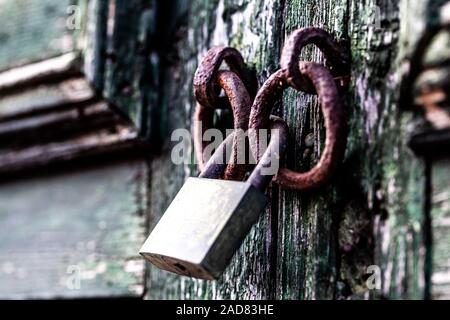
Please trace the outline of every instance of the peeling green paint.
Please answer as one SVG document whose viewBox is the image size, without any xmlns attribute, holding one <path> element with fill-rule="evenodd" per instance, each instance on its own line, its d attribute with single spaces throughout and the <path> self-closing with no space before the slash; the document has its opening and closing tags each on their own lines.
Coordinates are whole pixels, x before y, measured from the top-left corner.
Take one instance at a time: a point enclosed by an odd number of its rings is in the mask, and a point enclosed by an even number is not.
<svg viewBox="0 0 450 320">
<path fill-rule="evenodd" d="M 390 1 L 316 0 L 270 1 L 248 0 L 192 1 L 186 39 L 176 43 L 182 60 L 170 66 L 170 71 L 178 76 L 168 78 L 164 110 L 168 128 L 189 127 L 193 108 L 192 77 L 199 60 L 209 47 L 219 44 L 233 45 L 242 52 L 247 62 L 255 67 L 261 84 L 278 67 L 279 55 L 286 35 L 298 27 L 315 26 L 323 27 L 340 39 L 348 40 L 352 53 L 352 81 L 344 98 L 347 108 L 349 131 L 348 145 L 344 162 L 329 186 L 315 192 L 301 193 L 281 189 L 274 185 L 269 192 L 272 203 L 248 236 L 220 281 L 208 282 L 177 277 L 151 268 L 149 298 L 217 299 L 347 299 L 408 298 L 419 299 L 424 296 L 424 242 L 423 235 L 424 167 L 422 161 L 414 156 L 406 146 L 409 127 L 417 116 L 401 111 L 397 103 L 401 64 L 420 31 L 414 24 L 419 18 L 427 20 L 424 8 L 432 0 L 419 4 L 404 0 Z M 299 170 L 307 170 L 318 160 L 324 139 L 323 119 L 316 98 L 287 89 L 281 102 L 274 107 L 274 112 L 285 118 L 290 127 L 289 167 Z M 163 212 L 187 175 L 196 174 L 192 165 L 182 168 L 166 163 L 168 156 L 163 153 L 152 162 L 152 214 L 156 221 Z M 382 290 L 370 290 L 367 285 L 367 267 L 377 264 L 381 270 Z M 322 56 L 318 49 L 310 46 L 301 54 L 304 60 L 322 61 Z M 166 143 L 162 150 L 170 151 L 170 144 Z M 183 88 L 181 93 L 174 87 Z"/>
</svg>

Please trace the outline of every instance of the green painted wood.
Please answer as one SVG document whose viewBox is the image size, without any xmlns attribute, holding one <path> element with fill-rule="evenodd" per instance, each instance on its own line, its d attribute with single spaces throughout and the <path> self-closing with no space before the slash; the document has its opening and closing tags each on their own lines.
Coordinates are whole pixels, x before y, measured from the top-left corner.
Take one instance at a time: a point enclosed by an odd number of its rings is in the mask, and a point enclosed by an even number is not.
<svg viewBox="0 0 450 320">
<path fill-rule="evenodd" d="M 2 21 L 2 29 L 0 32 L 0 70 L 62 54 L 74 50 L 74 45 L 72 35 L 73 30 L 67 28 L 66 20 L 68 16 L 67 8 L 73 3 L 69 0 L 43 0 L 39 1 L 27 0 L 15 1 L 17 0 L 6 0 L 1 2 L 0 7 L 0 19 Z"/>
<path fill-rule="evenodd" d="M 434 162 L 431 175 L 432 183 L 432 196 L 431 200 L 432 208 L 431 212 L 433 245 L 432 256 L 433 267 L 432 268 L 432 286 L 431 293 L 433 299 L 449 300 L 450 296 L 450 234 L 449 230 L 450 226 L 450 188 L 449 184 L 450 178 L 450 171 L 449 169 L 450 163 L 448 159 L 441 159 Z"/>
<path fill-rule="evenodd" d="M 109 1 L 107 13 L 105 2 L 98 2 L 87 8 L 101 24 L 98 29 L 91 29 L 89 49 L 86 54 L 88 75 L 98 88 L 104 87 L 105 95 L 135 122 L 144 136 L 162 138 L 162 147 L 150 164 L 150 208 L 151 226 L 155 224 L 187 177 L 197 173 L 192 165 L 176 166 L 171 162 L 170 154 L 173 143 L 168 138 L 174 129 L 189 128 L 193 108 L 192 77 L 199 60 L 209 47 L 219 44 L 227 44 L 238 48 L 257 72 L 261 84 L 277 68 L 280 50 L 285 37 L 294 29 L 304 26 L 321 26 L 339 38 L 347 38 L 353 54 L 352 79 L 349 91 L 345 96 L 349 120 L 349 142 L 345 160 L 334 180 L 325 189 L 302 194 L 273 186 L 269 191 L 272 203 L 252 230 L 222 278 L 216 282 L 197 281 L 167 274 L 154 268 L 150 268 L 148 298 L 236 298 L 321 299 L 344 298 L 421 298 L 428 295 L 429 284 L 425 271 L 432 248 L 426 247 L 423 235 L 430 231 L 424 220 L 425 169 L 421 160 L 412 155 L 406 146 L 408 126 L 417 119 L 410 113 L 401 111 L 397 101 L 403 58 L 409 54 L 424 27 L 435 22 L 436 10 L 444 1 L 434 0 L 413 3 L 409 1 L 299 0 L 289 1 L 227 0 L 179 2 L 170 9 L 172 15 L 156 21 L 154 3 L 138 0 L 129 2 Z M 288 90 L 274 112 L 284 117 L 290 125 L 291 145 L 288 166 L 306 171 L 319 159 L 325 134 L 317 98 Z M 381 271 L 381 290 L 374 290 L 367 287 L 368 267 L 377 265 Z M 443 296 L 436 280 L 444 262 L 438 260 L 432 277 L 436 297 Z M 321 56 L 317 49 L 309 48 L 303 54 L 303 59 L 321 61 Z M 436 242 L 436 252 L 446 251 L 444 242 Z M 441 224 L 433 225 L 438 233 Z M 3 269 L 10 273 L 11 264 Z M 161 34 L 153 35 L 155 27 Z M 106 34 L 107 44 L 102 43 Z"/>
<path fill-rule="evenodd" d="M 425 213 L 428 232 L 425 234 L 429 249 L 425 257 L 427 287 L 426 296 L 432 299 L 449 299 L 449 255 L 448 216 L 450 212 L 449 200 L 450 184 L 448 153 L 445 146 L 440 147 L 434 142 L 440 140 L 438 136 L 450 128 L 450 105 L 448 97 L 449 87 L 448 75 L 450 71 L 449 58 L 450 60 L 449 43 L 450 37 L 448 31 L 440 31 L 434 38 L 427 50 L 425 57 L 425 67 L 416 84 L 416 90 L 420 93 L 421 107 L 428 110 L 425 116 L 426 122 L 420 118 L 418 127 L 423 131 L 427 132 L 429 144 L 425 152 L 421 152 L 422 156 L 427 158 L 427 175 Z M 426 16 L 429 16 L 429 25 L 438 24 L 436 11 L 444 12 L 437 7 L 446 1 L 436 1 L 428 8 L 423 8 Z M 446 4 L 447 13 L 450 8 L 450 3 Z"/>
<path fill-rule="evenodd" d="M 192 79 L 198 61 L 210 46 L 220 44 L 231 44 L 241 50 L 249 63 L 255 66 L 270 66 L 270 72 L 274 71 L 273 62 L 278 51 L 277 42 L 268 41 L 266 35 L 272 33 L 272 25 L 276 27 L 279 17 L 273 15 L 280 5 L 272 1 L 245 1 L 240 4 L 231 2 L 225 6 L 218 1 L 192 1 L 189 6 L 189 29 L 170 30 L 172 35 L 172 48 L 176 48 L 180 62 L 175 62 L 167 69 L 164 95 L 165 97 L 161 112 L 163 121 L 161 128 L 163 137 L 169 137 L 173 130 L 179 128 L 189 128 L 190 120 L 193 110 Z M 150 271 L 150 285 L 148 295 L 149 299 L 164 298 L 174 299 L 179 298 L 198 299 L 213 298 L 234 299 L 255 298 L 266 299 L 274 297 L 273 283 L 276 273 L 272 260 L 274 249 L 273 235 L 270 227 L 273 220 L 268 210 L 247 238 L 223 277 L 217 282 L 198 281 L 171 275 L 153 268 Z M 154 224 L 165 210 L 187 176 L 195 173 L 193 166 L 175 166 L 170 159 L 170 150 L 174 143 L 165 138 L 162 153 L 155 157 L 152 166 L 151 212 Z M 172 23 L 177 27 L 186 16 L 179 8 L 170 19 L 177 19 L 178 23 Z M 270 73 L 266 69 L 266 76 Z"/>
<path fill-rule="evenodd" d="M 95 94 L 88 81 L 83 77 L 78 76 L 74 78 L 63 81 L 57 83 L 45 84 L 24 89 L 9 95 L 3 95 L 0 101 L 0 121 L 5 121 L 5 119 L 9 119 L 35 113 L 44 113 L 53 110 L 62 110 L 71 107 L 75 104 L 80 104 L 84 102 L 92 101 L 95 96 Z"/>
<path fill-rule="evenodd" d="M 138 251 L 145 237 L 146 167 L 142 161 L 130 161 L 126 162 L 105 164 L 88 168 L 0 184 L 0 298 L 5 299 L 94 298 L 131 297 L 140 298 L 144 291 L 144 263 L 138 256 Z"/>
<path fill-rule="evenodd" d="M 151 131 L 151 114 L 155 106 L 155 94 L 158 82 L 157 70 L 158 58 L 153 52 L 156 45 L 153 41 L 154 26 L 156 22 L 155 12 L 156 8 L 156 1 L 133 0 L 129 1 L 110 0 L 108 4 L 108 9 L 106 55 L 104 81 L 104 96 L 111 101 L 126 115 L 132 120 L 143 136 L 149 136 Z"/>
<path fill-rule="evenodd" d="M 92 82 L 97 91 L 101 91 L 105 75 L 107 3 L 112 1 L 74 1 L 4 1 L 0 5 L 0 16 L 6 24 L 0 33 L 0 70 L 25 65 L 2 73 L 3 96 L 0 102 L 0 118 L 3 143 L 0 158 L 4 170 L 8 175 L 16 169 L 21 171 L 47 163 L 45 174 L 35 171 L 33 176 L 19 180 L 1 180 L 0 187 L 0 298 L 21 299 L 141 298 L 145 290 L 145 265 L 137 253 L 145 238 L 147 219 L 145 212 L 147 201 L 147 167 L 143 159 L 117 163 L 107 159 L 100 165 L 80 168 L 76 166 L 57 167 L 52 161 L 85 157 L 83 164 L 91 162 L 100 152 L 113 151 L 115 158 L 120 150 L 133 153 L 143 145 L 136 137 L 136 130 L 119 118 L 116 109 L 99 102 L 88 82 Z M 88 13 L 88 18 L 81 20 L 79 30 L 67 29 L 69 4 L 77 3 L 81 14 Z M 85 78 L 75 71 L 73 60 L 76 49 L 83 49 Z M 46 60 L 35 65 L 30 62 Z"/>
<path fill-rule="evenodd" d="M 164 85 L 160 94 L 164 97 L 160 106 L 160 129 L 164 147 L 153 159 L 151 167 L 151 225 L 155 224 L 187 177 L 196 173 L 192 165 L 176 166 L 170 160 L 171 147 L 175 143 L 168 140 L 173 129 L 189 128 L 193 109 L 192 80 L 197 64 L 207 49 L 214 45 L 223 44 L 236 47 L 257 71 L 260 84 L 277 69 L 280 50 L 286 36 L 297 27 L 312 26 L 323 27 L 337 37 L 347 39 L 353 56 L 350 87 L 344 98 L 348 112 L 349 138 L 345 160 L 331 183 L 321 190 L 305 193 L 283 190 L 274 185 L 269 192 L 272 203 L 252 230 L 221 279 L 214 282 L 197 281 L 172 275 L 150 267 L 148 298 L 187 299 L 221 298 L 240 299 L 350 299 L 407 298 L 420 299 L 427 296 L 428 285 L 425 270 L 426 259 L 431 249 L 425 245 L 424 203 L 426 171 L 422 160 L 414 156 L 406 145 L 410 127 L 416 120 L 416 114 L 402 111 L 398 103 L 398 90 L 402 76 L 403 60 L 411 51 L 425 26 L 434 22 L 437 8 L 446 1 L 433 0 L 418 2 L 403 0 L 392 1 L 314 0 L 275 1 L 243 0 L 190 1 L 187 15 L 175 10 L 172 17 L 178 29 L 172 30 L 170 55 L 177 58 L 166 67 Z M 306 171 L 319 159 L 325 135 L 322 118 L 316 97 L 300 94 L 289 88 L 275 112 L 282 115 L 290 127 L 289 167 Z M 368 281 L 371 266 L 379 267 L 382 288 L 372 290 Z M 321 55 L 316 48 L 306 48 L 302 59 L 322 61 Z"/>
<path fill-rule="evenodd" d="M 108 0 L 92 0 L 90 1 L 84 0 L 79 2 L 85 3 L 87 1 L 87 7 L 85 19 L 86 22 L 84 38 L 85 42 L 84 47 L 82 47 L 84 62 L 83 70 L 87 78 L 99 92 L 102 92 L 104 84 L 106 57 L 107 36 L 108 14 Z"/>
</svg>

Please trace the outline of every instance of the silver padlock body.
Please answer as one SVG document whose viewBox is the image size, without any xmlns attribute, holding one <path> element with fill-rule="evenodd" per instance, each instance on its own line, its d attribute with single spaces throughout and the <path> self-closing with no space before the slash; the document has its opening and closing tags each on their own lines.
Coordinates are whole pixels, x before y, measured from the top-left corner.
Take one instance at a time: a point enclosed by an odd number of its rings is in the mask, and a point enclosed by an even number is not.
<svg viewBox="0 0 450 320">
<path fill-rule="evenodd" d="M 201 178 L 189 178 L 183 186 L 163 216 L 146 241 L 141 249 L 140 254 L 159 268 L 179 274 L 197 278 L 213 280 L 222 274 L 230 260 L 267 204 L 267 199 L 264 194 L 249 183 Z"/>
</svg>

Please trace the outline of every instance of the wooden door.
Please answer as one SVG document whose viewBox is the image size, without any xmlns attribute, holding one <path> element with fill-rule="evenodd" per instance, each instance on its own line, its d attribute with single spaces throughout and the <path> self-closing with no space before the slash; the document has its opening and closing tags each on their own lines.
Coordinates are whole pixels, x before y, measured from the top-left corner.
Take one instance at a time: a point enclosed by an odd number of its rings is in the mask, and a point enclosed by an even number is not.
<svg viewBox="0 0 450 320">
<path fill-rule="evenodd" d="M 163 20 L 165 35 L 164 50 L 159 63 L 162 73 L 159 93 L 164 97 L 153 108 L 157 109 L 162 149 L 152 159 L 150 169 L 150 223 L 153 227 L 187 177 L 196 174 L 194 165 L 176 166 L 170 160 L 170 133 L 177 128 L 190 128 L 193 109 L 192 78 L 200 59 L 211 46 L 220 44 L 236 47 L 256 70 L 260 85 L 279 67 L 280 51 L 286 37 L 297 28 L 311 26 L 324 28 L 339 39 L 348 39 L 352 55 L 351 82 L 348 92 L 344 97 L 349 124 L 348 143 L 344 161 L 330 184 L 317 192 L 300 192 L 285 190 L 273 184 L 269 191 L 271 203 L 245 241 L 221 279 L 215 282 L 200 281 L 172 275 L 150 267 L 147 298 L 180 299 L 381 299 L 448 298 L 448 241 L 445 220 L 449 213 L 448 161 L 430 162 L 431 170 L 422 158 L 413 154 L 406 144 L 412 124 L 420 122 L 421 116 L 400 107 L 398 94 L 403 75 L 403 66 L 425 29 L 437 23 L 439 11 L 445 0 L 409 1 L 294 0 L 290 1 L 228 0 L 175 2 Z M 288 123 L 290 130 L 289 167 L 306 171 L 319 159 L 324 139 L 323 119 L 315 96 L 302 94 L 289 88 L 278 105 L 277 111 Z M 310 47 L 302 54 L 302 60 L 323 61 L 318 48 Z M 441 62 L 449 58 L 448 51 L 435 50 L 432 54 Z M 442 36 L 441 47 L 449 43 Z M 432 210 L 427 209 L 427 203 L 431 204 Z"/>
<path fill-rule="evenodd" d="M 409 136 L 425 123 L 422 113 L 401 106 L 399 94 L 408 61 L 425 31 L 440 23 L 440 13 L 447 0 L 267 0 L 169 0 L 82 0 L 74 2 L 86 18 L 76 36 L 76 48 L 83 60 L 82 70 L 98 95 L 107 102 L 114 113 L 130 120 L 134 127 L 147 142 L 146 161 L 110 169 L 105 162 L 81 175 L 71 169 L 73 186 L 82 188 L 94 178 L 102 191 L 113 180 L 117 196 L 112 197 L 105 208 L 118 206 L 132 219 L 112 231 L 127 236 L 117 256 L 114 245 L 107 248 L 114 258 L 105 276 L 100 276 L 87 292 L 80 292 L 75 297 L 128 296 L 150 299 L 397 299 L 450 298 L 450 260 L 449 237 L 450 197 L 448 156 L 432 157 L 414 154 L 408 146 Z M 171 160 L 172 147 L 179 141 L 171 141 L 172 131 L 182 128 L 190 129 L 195 105 L 192 83 L 196 68 L 207 50 L 215 45 L 227 45 L 238 49 L 256 72 L 260 86 L 279 66 L 280 53 L 286 37 L 295 29 L 309 26 L 323 28 L 348 45 L 352 56 L 350 85 L 343 97 L 347 114 L 348 142 L 344 160 L 329 184 L 318 190 L 307 192 L 288 191 L 272 183 L 269 189 L 270 204 L 246 238 L 222 277 L 216 281 L 203 281 L 179 276 L 162 271 L 146 263 L 143 271 L 138 255 L 144 227 L 148 233 L 155 225 L 187 178 L 199 174 L 193 163 L 178 165 Z M 305 172 L 320 159 L 326 133 L 317 97 L 287 89 L 273 110 L 289 124 L 289 149 L 287 166 Z M 435 40 L 428 53 L 426 65 L 433 79 L 448 88 L 449 37 L 444 33 Z M 28 180 L 16 190 L 26 190 L 29 184 L 50 194 L 59 188 L 54 179 Z M 316 47 L 311 46 L 302 51 L 302 60 L 322 62 L 324 57 Z M 113 281 L 113 288 L 108 288 L 108 280 L 117 268 L 129 282 Z M 229 114 L 223 112 L 216 116 L 225 123 Z M 96 203 L 90 210 L 102 213 L 100 204 Z M 94 220 L 96 216 L 79 215 L 79 219 Z M 57 289 L 50 290 L 46 297 L 54 297 Z M 3 192 L 0 199 L 8 201 L 8 192 Z M 132 262 L 131 266 L 123 263 L 125 259 Z M 75 206 L 76 199 L 66 205 Z M 2 57 L 10 59 L 10 52 Z M 8 185 L 2 190 L 13 190 Z"/>
</svg>

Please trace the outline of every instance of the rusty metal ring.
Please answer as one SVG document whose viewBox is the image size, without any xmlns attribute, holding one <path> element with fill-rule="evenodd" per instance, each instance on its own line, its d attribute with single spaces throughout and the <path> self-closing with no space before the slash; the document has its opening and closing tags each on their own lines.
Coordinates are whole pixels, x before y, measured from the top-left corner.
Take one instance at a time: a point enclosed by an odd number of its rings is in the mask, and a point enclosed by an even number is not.
<svg viewBox="0 0 450 320">
<path fill-rule="evenodd" d="M 229 180 L 243 180 L 247 170 L 246 164 L 238 164 L 237 158 L 238 156 L 238 145 L 240 147 L 241 139 L 245 139 L 244 133 L 248 130 L 249 116 L 252 102 L 245 86 L 237 74 L 231 71 L 218 71 L 216 80 L 219 87 L 223 89 L 229 101 L 233 112 L 235 133 L 234 134 L 233 147 L 231 155 L 231 160 L 226 169 L 224 175 L 224 179 Z M 203 170 L 205 161 L 204 156 L 204 149 L 207 143 L 203 142 L 203 133 L 212 126 L 213 109 L 208 108 L 198 103 L 194 115 L 194 146 L 200 172 Z M 203 129 L 200 130 L 200 124 Z"/>
<path fill-rule="evenodd" d="M 284 187 L 299 190 L 303 190 L 317 188 L 325 184 L 343 158 L 346 146 L 346 125 L 343 106 L 335 83 L 333 77 L 327 68 L 320 64 L 309 62 L 300 62 L 300 70 L 303 75 L 310 79 L 316 90 L 318 95 L 325 121 L 325 126 L 327 131 L 324 151 L 318 164 L 308 172 L 302 173 L 295 172 L 286 168 L 280 169 L 274 181 Z M 278 71 L 269 78 L 259 91 L 252 107 L 249 123 L 249 138 L 251 151 L 256 159 L 260 159 L 261 151 L 258 144 L 259 140 L 258 131 L 268 127 L 270 112 L 274 102 L 280 97 L 283 90 L 287 85 L 287 82 L 282 71 Z"/>
<path fill-rule="evenodd" d="M 326 59 L 326 63 L 334 77 L 338 80 L 348 75 L 351 57 L 349 50 L 336 41 L 331 34 L 320 28 L 309 27 L 295 30 L 288 38 L 283 48 L 280 63 L 281 69 L 285 72 L 287 83 L 298 91 L 303 91 L 311 94 L 315 93 L 314 87 L 309 80 L 307 76 L 303 75 L 299 69 L 299 57 L 301 52 L 304 47 L 310 44 L 316 45 L 323 53 Z"/>
<path fill-rule="evenodd" d="M 287 143 L 288 129 L 287 124 L 281 118 L 274 116 L 270 116 L 269 125 L 271 132 L 270 143 L 262 156 L 258 164 L 254 169 L 247 181 L 255 187 L 263 192 L 265 191 L 267 185 L 269 184 L 273 177 L 272 175 L 267 175 L 263 174 L 263 168 L 271 166 L 274 157 L 279 159 L 285 152 Z M 233 132 L 223 141 L 209 160 L 204 169 L 199 176 L 201 178 L 217 179 L 221 177 L 226 165 L 226 149 L 232 145 L 233 141 Z"/>
<path fill-rule="evenodd" d="M 222 46 L 216 46 L 209 50 L 199 65 L 194 76 L 193 82 L 194 90 L 194 94 L 198 102 L 204 106 L 215 109 L 229 107 L 229 103 L 225 97 L 219 97 L 220 89 L 217 83 L 216 78 L 221 64 L 225 61 L 231 71 L 237 74 L 242 80 L 252 100 L 256 94 L 257 86 L 257 82 L 256 75 L 248 69 L 241 54 L 234 48 Z"/>
</svg>

